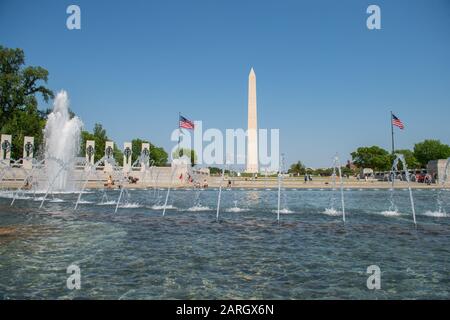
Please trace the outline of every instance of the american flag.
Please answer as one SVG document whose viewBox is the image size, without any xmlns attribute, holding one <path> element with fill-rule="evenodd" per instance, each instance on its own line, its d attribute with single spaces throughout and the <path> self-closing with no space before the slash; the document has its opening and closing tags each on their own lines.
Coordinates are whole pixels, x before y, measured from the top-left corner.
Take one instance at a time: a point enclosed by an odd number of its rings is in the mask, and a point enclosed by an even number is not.
<svg viewBox="0 0 450 320">
<path fill-rule="evenodd" d="M 392 124 L 395 126 L 399 127 L 400 129 L 404 129 L 404 125 L 402 121 L 397 117 L 393 114 L 392 115 Z"/>
<path fill-rule="evenodd" d="M 179 120 L 179 127 L 181 128 L 190 129 L 194 129 L 194 123 L 186 118 L 180 115 Z"/>
</svg>

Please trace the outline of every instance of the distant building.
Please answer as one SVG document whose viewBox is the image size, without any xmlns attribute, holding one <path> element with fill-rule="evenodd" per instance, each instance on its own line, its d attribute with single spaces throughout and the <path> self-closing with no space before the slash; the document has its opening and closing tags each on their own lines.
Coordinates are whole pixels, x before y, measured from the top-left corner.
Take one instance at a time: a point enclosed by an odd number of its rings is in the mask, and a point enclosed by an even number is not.
<svg viewBox="0 0 450 320">
<path fill-rule="evenodd" d="M 374 173 L 373 169 L 369 168 L 362 168 L 360 174 L 360 178 L 364 179 L 367 178 L 372 178 L 374 177 Z"/>
<path fill-rule="evenodd" d="M 427 167 L 427 172 L 432 178 L 432 182 L 436 183 L 441 182 L 443 178 L 444 179 L 446 167 L 449 160 L 445 159 L 441 159 L 437 160 L 433 160 L 428 162 Z"/>
<path fill-rule="evenodd" d="M 210 169 L 208 168 L 200 168 L 198 169 L 193 169 L 193 172 L 194 174 L 207 175 L 209 176 L 210 174 Z"/>
</svg>

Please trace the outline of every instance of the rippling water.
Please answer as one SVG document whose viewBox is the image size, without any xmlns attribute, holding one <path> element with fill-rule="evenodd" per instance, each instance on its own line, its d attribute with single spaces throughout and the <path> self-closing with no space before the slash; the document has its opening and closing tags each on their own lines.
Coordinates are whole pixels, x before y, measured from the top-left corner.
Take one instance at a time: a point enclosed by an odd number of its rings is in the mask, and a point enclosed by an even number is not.
<svg viewBox="0 0 450 320">
<path fill-rule="evenodd" d="M 414 190 L 418 227 L 414 228 L 407 190 L 396 190 L 394 198 L 399 211 L 389 215 L 388 190 L 346 190 L 346 224 L 330 207 L 333 190 L 284 190 L 282 198 L 281 224 L 276 223 L 277 190 L 223 190 L 220 223 L 215 222 L 218 190 L 171 190 L 165 217 L 162 213 L 166 190 L 131 190 L 114 214 L 118 191 L 93 191 L 85 193 L 77 210 L 72 210 L 78 194 L 56 194 L 38 210 L 42 195 L 24 194 L 10 208 L 11 194 L 7 192 L 0 193 L 0 298 L 7 299 L 70 299 L 74 298 L 97 299 L 331 299 L 409 299 L 450 299 L 450 216 L 436 210 L 436 190 Z M 67 267 L 74 263 L 81 267 L 81 290 L 66 289 Z M 367 267 L 375 264 L 381 268 L 381 290 L 367 290 Z M 443 191 L 445 211 L 450 212 L 450 191 Z"/>
</svg>

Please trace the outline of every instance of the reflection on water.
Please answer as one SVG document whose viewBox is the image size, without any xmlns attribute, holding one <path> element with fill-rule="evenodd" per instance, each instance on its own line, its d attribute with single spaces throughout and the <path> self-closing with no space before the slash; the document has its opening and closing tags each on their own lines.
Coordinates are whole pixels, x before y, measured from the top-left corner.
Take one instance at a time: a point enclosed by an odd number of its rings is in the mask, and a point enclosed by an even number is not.
<svg viewBox="0 0 450 320">
<path fill-rule="evenodd" d="M 450 215 L 434 214 L 436 197 L 431 190 L 415 191 L 418 228 L 414 227 L 407 193 L 400 190 L 394 195 L 399 214 L 386 214 L 389 209 L 388 190 L 346 190 L 347 223 L 343 224 L 340 216 L 326 213 L 330 197 L 329 190 L 285 190 L 288 214 L 283 214 L 279 226 L 276 221 L 277 192 L 265 190 L 229 190 L 223 189 L 220 224 L 215 222 L 215 209 L 218 191 L 206 190 L 197 195 L 196 190 L 172 190 L 165 217 L 161 216 L 163 209 L 153 191 L 131 190 L 129 199 L 113 214 L 118 191 L 108 191 L 106 202 L 102 191 L 86 193 L 77 211 L 72 211 L 77 194 L 57 194 L 58 202 L 46 202 L 41 211 L 31 193 L 10 207 L 11 198 L 7 192 L 0 193 L 0 299 L 29 298 L 168 299 L 236 299 L 240 298 L 295 299 L 355 298 L 373 299 L 450 298 L 448 274 L 450 267 Z M 66 268 L 73 262 L 81 267 L 82 287 L 79 291 L 66 290 Z M 366 288 L 367 266 L 377 264 L 382 270 L 382 289 L 372 292 Z M 450 191 L 443 194 L 443 210 L 450 213 Z M 192 210 L 196 204 L 203 209 Z"/>
</svg>

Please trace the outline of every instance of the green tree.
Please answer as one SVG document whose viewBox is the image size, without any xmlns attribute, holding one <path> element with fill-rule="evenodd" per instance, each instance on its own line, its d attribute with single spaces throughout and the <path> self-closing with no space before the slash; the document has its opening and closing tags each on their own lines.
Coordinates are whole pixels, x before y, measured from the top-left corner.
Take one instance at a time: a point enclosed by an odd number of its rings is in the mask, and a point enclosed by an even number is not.
<svg viewBox="0 0 450 320">
<path fill-rule="evenodd" d="M 168 155 L 167 153 L 163 148 L 154 146 L 148 140 L 136 138 L 132 140 L 132 161 L 133 163 L 137 160 L 141 153 L 142 149 L 142 143 L 149 143 L 150 145 L 150 156 L 151 164 L 158 166 L 164 166 L 167 164 L 168 160 Z"/>
<path fill-rule="evenodd" d="M 12 142 L 11 157 L 14 159 L 20 159 L 23 155 L 23 146 L 24 136 L 34 136 L 35 156 L 37 156 L 36 152 L 43 142 L 43 129 L 45 126 L 45 119 L 40 116 L 37 112 L 30 112 L 26 110 L 17 110 L 8 121 L 3 126 L 0 132 L 5 133 L 12 134 Z"/>
<path fill-rule="evenodd" d="M 359 147 L 356 151 L 351 153 L 352 159 L 354 164 L 361 168 L 372 168 L 373 170 L 384 171 L 389 170 L 391 166 L 392 161 L 392 157 L 389 152 L 377 146 L 373 146 L 369 147 Z"/>
<path fill-rule="evenodd" d="M 450 157 L 450 146 L 442 143 L 440 140 L 423 140 L 425 141 L 415 144 L 414 149 L 414 156 L 422 167 L 426 167 L 429 161 L 434 160 L 441 159 L 445 159 Z"/>
<path fill-rule="evenodd" d="M 38 111 L 37 95 L 40 94 L 45 102 L 47 102 L 54 97 L 53 92 L 45 86 L 48 80 L 48 71 L 41 67 L 25 66 L 25 56 L 23 50 L 6 48 L 0 45 L 0 129 L 1 133 L 13 134 L 13 139 L 12 158 L 16 159 L 22 157 L 23 136 L 28 135 L 35 137 L 35 147 L 38 148 L 43 140 L 43 129 L 45 125 L 44 113 Z"/>
<path fill-rule="evenodd" d="M 122 166 L 123 164 L 123 154 L 122 150 L 118 148 L 116 143 L 114 143 L 113 152 L 113 156 L 117 164 L 117 165 Z"/>
<path fill-rule="evenodd" d="M 161 147 L 157 147 L 153 145 L 150 145 L 150 158 L 153 162 L 153 165 L 158 166 L 166 166 L 168 162 L 168 153 Z"/>
<path fill-rule="evenodd" d="M 291 165 L 289 169 L 288 168 L 288 173 L 291 174 L 299 176 L 300 175 L 304 175 L 306 170 L 304 165 L 303 165 L 301 161 L 299 161 Z"/>
<path fill-rule="evenodd" d="M 142 143 L 149 143 L 149 141 L 136 138 L 137 139 L 133 139 L 131 143 L 132 143 L 132 163 L 134 163 L 139 157 L 141 153 L 142 149 Z"/>
<path fill-rule="evenodd" d="M 341 172 L 343 176 L 351 176 L 355 175 L 354 169 L 353 171 L 350 167 L 346 166 L 342 166 L 341 168 Z"/>
<path fill-rule="evenodd" d="M 172 154 L 172 158 L 175 159 L 177 159 L 183 156 L 187 156 L 190 160 L 191 162 L 191 166 L 195 166 L 195 165 L 197 161 L 197 156 L 195 152 L 195 150 L 187 148 L 177 148 Z"/>
<path fill-rule="evenodd" d="M 106 141 L 110 141 L 107 135 L 106 131 L 101 124 L 97 123 L 94 126 L 93 134 L 87 131 L 82 131 L 81 134 L 80 156 L 84 156 L 86 148 L 86 140 L 95 140 L 95 162 L 101 159 L 105 154 Z M 114 143 L 113 153 L 113 157 L 118 165 L 123 165 L 123 154 L 122 150 L 118 148 L 116 143 Z"/>
<path fill-rule="evenodd" d="M 333 169 L 331 168 L 318 168 L 313 171 L 314 175 L 323 176 L 331 176 L 333 172 Z"/>
<path fill-rule="evenodd" d="M 80 151 L 79 155 L 80 157 L 84 157 L 86 153 L 86 141 L 91 140 L 95 140 L 94 135 L 91 133 L 87 131 L 83 130 L 82 132 L 81 130 L 80 147 Z M 95 156 L 94 161 L 100 160 L 97 157 L 97 146 L 95 146 Z"/>
<path fill-rule="evenodd" d="M 214 167 L 208 167 L 209 171 L 210 169 L 210 174 L 213 175 L 221 175 L 222 173 L 222 168 Z M 226 175 L 230 175 L 231 173 L 231 171 L 227 169 L 225 169 L 224 174 Z"/>
<path fill-rule="evenodd" d="M 97 123 L 94 126 L 93 134 L 95 143 L 95 153 L 96 157 L 98 160 L 102 158 L 104 156 L 105 152 L 106 143 L 109 139 L 107 135 L 106 131 L 101 124 Z"/>
<path fill-rule="evenodd" d="M 86 131 L 81 131 L 81 138 L 80 155 L 83 156 L 85 155 L 86 141 L 89 140 L 95 140 L 95 161 L 99 160 L 103 157 L 105 153 L 105 149 L 106 141 L 109 141 L 106 131 L 101 124 L 97 123 L 94 126 L 93 134 Z"/>
</svg>

